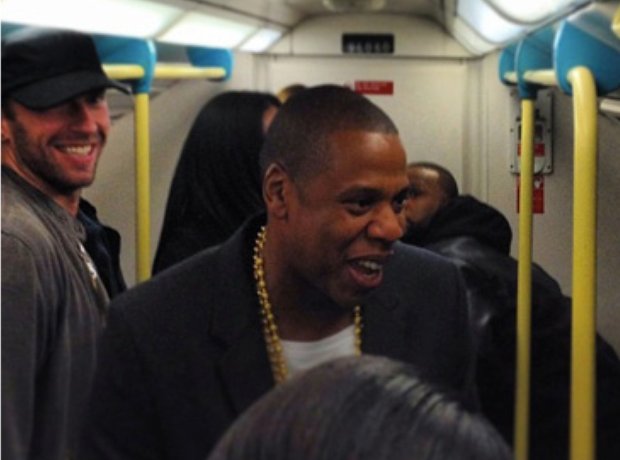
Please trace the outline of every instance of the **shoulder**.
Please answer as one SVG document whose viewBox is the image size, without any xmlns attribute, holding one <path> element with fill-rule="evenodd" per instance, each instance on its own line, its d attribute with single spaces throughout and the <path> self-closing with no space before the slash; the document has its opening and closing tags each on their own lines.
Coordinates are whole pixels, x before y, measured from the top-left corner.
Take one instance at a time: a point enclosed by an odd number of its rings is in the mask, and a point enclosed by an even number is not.
<svg viewBox="0 0 620 460">
<path fill-rule="evenodd" d="M 63 281 L 66 270 L 62 262 L 63 254 L 56 242 L 52 233 L 31 209 L 16 202 L 6 205 L 3 195 L 1 251 L 2 266 L 11 268 L 2 270 L 2 284 L 3 314 L 12 314 L 18 309 L 24 314 L 33 308 L 43 308 L 56 305 L 63 296 L 66 287 Z"/>
<path fill-rule="evenodd" d="M 422 248 L 399 243 L 394 246 L 394 255 L 385 267 L 384 281 L 379 289 L 378 296 L 396 296 L 408 304 L 414 299 L 416 305 L 430 305 L 434 310 L 433 304 L 448 308 L 461 303 L 463 294 L 464 286 L 460 270 L 451 260 Z"/>
<path fill-rule="evenodd" d="M 3 182 L 2 191 L 2 240 L 3 256 L 5 250 L 9 251 L 13 248 L 18 251 L 40 256 L 52 252 L 54 247 L 54 240 L 50 229 L 40 217 L 35 208 L 35 204 L 29 201 L 27 197 L 14 190 L 6 194 L 7 188 Z"/>
<path fill-rule="evenodd" d="M 130 321 L 166 321 L 179 315 L 182 310 L 184 314 L 201 310 L 211 310 L 216 306 L 230 303 L 234 297 L 231 293 L 238 294 L 247 275 L 243 271 L 249 264 L 242 264 L 241 259 L 233 254 L 223 245 L 205 249 L 174 265 L 159 272 L 150 279 L 135 286 L 113 299 L 110 305 L 111 314 L 121 316 Z"/>
<path fill-rule="evenodd" d="M 423 248 L 398 242 L 394 246 L 394 254 L 388 263 L 386 268 L 389 279 L 395 278 L 398 279 L 404 277 L 410 281 L 412 277 L 423 278 L 438 278 L 453 277 L 457 270 L 455 264 L 448 258 Z"/>
<path fill-rule="evenodd" d="M 186 294 L 196 296 L 196 291 L 201 292 L 210 284 L 213 277 L 218 272 L 213 268 L 218 258 L 215 254 L 215 248 L 200 252 L 155 274 L 149 279 L 138 284 L 127 291 L 112 302 L 112 306 L 122 303 L 127 304 L 137 303 L 141 299 L 152 299 L 158 303 L 162 303 L 160 299 L 167 299 L 171 296 L 181 300 Z"/>
<path fill-rule="evenodd" d="M 410 306 L 415 305 L 416 315 L 429 314 L 434 318 L 442 312 L 457 312 L 453 319 L 461 320 L 464 312 L 465 287 L 460 268 L 449 259 L 421 248 L 403 244 L 399 244 L 394 246 L 395 252 L 393 257 L 386 267 L 383 284 L 378 289 L 376 295 L 380 298 L 391 298 L 398 299 L 398 303 L 410 310 Z M 445 316 L 453 316 L 449 313 Z"/>
</svg>

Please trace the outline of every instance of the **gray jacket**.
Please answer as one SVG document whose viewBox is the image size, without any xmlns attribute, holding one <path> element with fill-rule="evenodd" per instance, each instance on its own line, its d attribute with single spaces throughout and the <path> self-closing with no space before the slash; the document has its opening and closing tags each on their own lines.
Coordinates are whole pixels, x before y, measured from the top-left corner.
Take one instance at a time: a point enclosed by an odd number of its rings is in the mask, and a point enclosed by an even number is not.
<svg viewBox="0 0 620 460">
<path fill-rule="evenodd" d="M 72 456 L 81 426 L 85 404 L 89 396 L 95 367 L 96 343 L 102 329 L 105 309 L 109 299 L 81 244 L 85 236 L 82 224 L 47 196 L 31 186 L 9 169 L 2 168 L 2 298 L 2 457 L 10 460 L 33 459 L 65 460 Z"/>
</svg>

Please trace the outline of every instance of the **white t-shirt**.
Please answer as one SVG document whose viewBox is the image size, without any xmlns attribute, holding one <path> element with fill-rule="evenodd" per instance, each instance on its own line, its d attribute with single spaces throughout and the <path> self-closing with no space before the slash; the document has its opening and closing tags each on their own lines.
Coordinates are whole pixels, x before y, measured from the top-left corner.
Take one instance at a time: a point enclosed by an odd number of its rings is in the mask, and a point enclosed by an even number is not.
<svg viewBox="0 0 620 460">
<path fill-rule="evenodd" d="M 282 340 L 283 353 L 288 369 L 289 375 L 291 376 L 320 364 L 338 357 L 353 356 L 356 352 L 354 336 L 354 326 L 352 325 L 335 334 L 317 341 L 306 342 Z"/>
</svg>

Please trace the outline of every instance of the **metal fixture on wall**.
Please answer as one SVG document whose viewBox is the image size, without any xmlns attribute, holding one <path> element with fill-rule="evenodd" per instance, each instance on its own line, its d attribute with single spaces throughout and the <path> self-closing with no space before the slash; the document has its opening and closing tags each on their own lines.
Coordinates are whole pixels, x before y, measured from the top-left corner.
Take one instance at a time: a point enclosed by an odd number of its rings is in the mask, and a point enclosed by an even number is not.
<svg viewBox="0 0 620 460">
<path fill-rule="evenodd" d="M 342 12 L 369 11 L 377 11 L 383 9 L 386 4 L 386 0 L 323 0 L 323 5 L 330 11 Z"/>
</svg>

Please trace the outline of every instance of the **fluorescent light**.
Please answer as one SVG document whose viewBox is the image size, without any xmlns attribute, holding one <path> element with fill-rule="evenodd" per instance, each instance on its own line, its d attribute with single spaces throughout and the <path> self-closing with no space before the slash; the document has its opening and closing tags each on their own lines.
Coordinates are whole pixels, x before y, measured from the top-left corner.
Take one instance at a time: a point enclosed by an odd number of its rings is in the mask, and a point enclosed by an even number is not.
<svg viewBox="0 0 620 460">
<path fill-rule="evenodd" d="M 457 16 L 453 20 L 451 32 L 458 42 L 462 44 L 467 50 L 476 55 L 485 54 L 497 48 L 500 45 L 492 44 L 485 40 L 466 23 L 462 19 Z"/>
<path fill-rule="evenodd" d="M 590 2 L 592 0 L 490 0 L 484 0 L 501 14 L 516 22 L 527 24 L 536 24 L 553 18 L 564 12 L 574 9 L 579 6 Z"/>
<path fill-rule="evenodd" d="M 483 0 L 459 0 L 457 8 L 457 14 L 467 23 L 485 40 L 497 44 L 505 44 L 526 33 L 528 29 L 522 26 L 509 21 L 500 15 Z"/>
<path fill-rule="evenodd" d="M 221 48 L 234 48 L 239 44 L 257 28 L 255 26 L 236 21 L 208 16 L 204 14 L 193 12 L 186 14 L 177 22 L 164 33 L 155 39 L 163 42 Z"/>
<path fill-rule="evenodd" d="M 241 51 L 252 52 L 262 52 L 266 50 L 282 36 L 283 31 L 272 28 L 265 27 L 260 29 L 240 46 Z"/>
<path fill-rule="evenodd" d="M 2 0 L 2 21 L 31 25 L 76 30 L 84 32 L 126 36 L 141 38 L 150 38 L 182 14 L 182 9 L 144 0 Z"/>
</svg>

